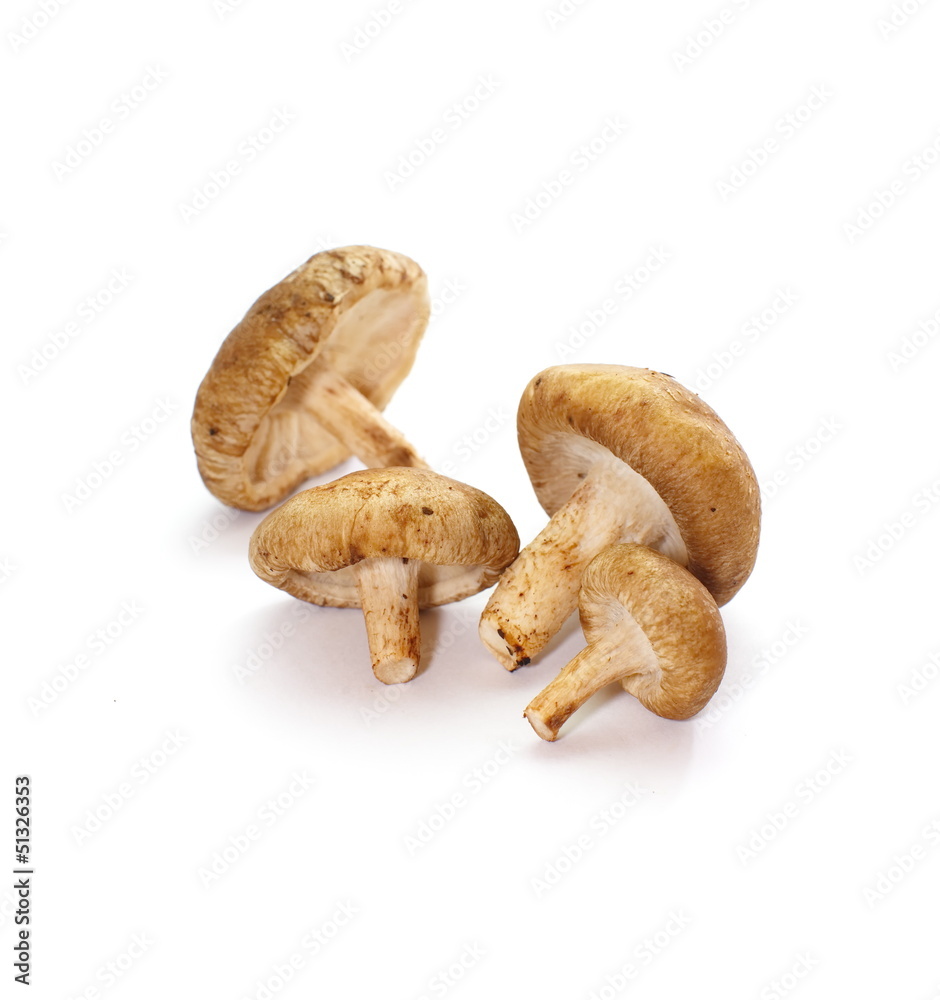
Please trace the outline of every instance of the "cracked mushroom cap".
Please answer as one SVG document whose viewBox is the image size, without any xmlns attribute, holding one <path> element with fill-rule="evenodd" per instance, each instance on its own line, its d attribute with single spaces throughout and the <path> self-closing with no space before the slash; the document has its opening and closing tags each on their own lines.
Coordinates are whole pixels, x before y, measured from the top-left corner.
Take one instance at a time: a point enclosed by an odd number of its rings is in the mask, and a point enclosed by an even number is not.
<svg viewBox="0 0 940 1000">
<path fill-rule="evenodd" d="M 257 576 L 298 598 L 315 604 L 339 607 L 361 607 L 356 565 L 366 559 L 396 559 L 419 562 L 417 600 L 421 608 L 433 607 L 459 600 L 492 585 L 518 552 L 519 537 L 507 512 L 486 493 L 428 470 L 400 468 L 358 470 L 333 482 L 298 493 L 269 515 L 257 526 L 250 543 L 250 563 Z"/>
<path fill-rule="evenodd" d="M 597 462 L 614 464 L 628 476 L 623 485 L 631 493 L 641 520 L 656 512 L 658 536 L 640 539 L 684 564 L 707 587 L 719 605 L 727 603 L 746 581 L 755 563 L 760 525 L 760 498 L 756 478 L 746 454 L 729 429 L 706 403 L 670 376 L 648 369 L 622 366 L 585 364 L 552 367 L 533 378 L 523 393 L 517 419 L 520 450 L 539 501 L 550 516 L 567 501 Z"/>
<path fill-rule="evenodd" d="M 411 368 L 431 311 L 425 275 L 416 262 L 398 253 L 367 246 L 352 246 L 318 253 L 259 298 L 224 341 L 198 391 L 192 421 L 192 435 L 200 473 L 208 489 L 226 504 L 248 510 L 263 510 L 287 495 L 303 481 L 330 469 L 349 457 L 349 449 L 322 427 L 311 407 L 312 379 L 317 368 L 338 374 L 381 411 Z M 407 464 L 406 456 L 383 464 Z"/>
</svg>

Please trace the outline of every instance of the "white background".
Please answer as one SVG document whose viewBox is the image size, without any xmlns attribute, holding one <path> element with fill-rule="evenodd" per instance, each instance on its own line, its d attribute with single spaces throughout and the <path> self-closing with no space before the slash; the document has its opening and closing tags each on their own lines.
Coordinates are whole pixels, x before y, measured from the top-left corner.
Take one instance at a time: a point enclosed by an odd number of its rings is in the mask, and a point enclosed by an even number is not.
<svg viewBox="0 0 940 1000">
<path fill-rule="evenodd" d="M 33 986 L 40 997 L 493 996 L 937 997 L 938 853 L 937 511 L 938 215 L 940 211 L 939 5 L 879 2 L 587 0 L 569 9 L 543 2 L 372 3 L 71 0 L 14 1 L 3 8 L 1 273 L 4 287 L 2 610 L 5 629 L 2 864 L 13 871 L 13 776 L 28 772 L 34 784 Z M 435 466 L 494 495 L 529 540 L 545 523 L 515 449 L 513 417 L 522 386 L 542 368 L 567 360 L 660 368 L 701 393 L 741 439 L 765 488 L 763 540 L 754 576 L 724 612 L 731 656 L 722 690 L 698 721 L 661 721 L 622 692 L 601 692 L 548 744 L 536 739 L 521 711 L 583 642 L 574 620 L 540 662 L 509 675 L 485 653 L 474 631 L 486 595 L 423 616 L 426 667 L 410 685 L 388 690 L 372 678 L 359 613 L 304 607 L 253 577 L 246 542 L 260 515 L 226 512 L 201 485 L 187 427 L 195 390 L 219 345 L 256 297 L 320 248 L 359 242 L 400 250 L 423 265 L 438 303 L 414 370 L 386 412 Z M 3 979 L 12 981 L 12 874 L 0 889 Z M 290 122 L 276 135 L 261 131 L 276 114 Z"/>
</svg>

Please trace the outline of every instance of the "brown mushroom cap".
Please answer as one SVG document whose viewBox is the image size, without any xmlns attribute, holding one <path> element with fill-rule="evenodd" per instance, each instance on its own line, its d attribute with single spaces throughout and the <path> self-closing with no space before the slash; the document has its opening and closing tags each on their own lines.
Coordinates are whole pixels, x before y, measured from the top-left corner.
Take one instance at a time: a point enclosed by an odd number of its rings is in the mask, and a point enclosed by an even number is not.
<svg viewBox="0 0 940 1000">
<path fill-rule="evenodd" d="M 686 719 L 698 713 L 717 690 L 725 669 L 727 652 L 724 628 L 716 602 L 706 588 L 685 569 L 658 552 L 643 546 L 629 543 L 612 546 L 595 558 L 584 573 L 579 607 L 582 629 L 589 644 L 603 639 L 628 616 L 642 632 L 657 662 L 656 668 L 629 674 L 620 683 L 654 713 L 670 719 Z M 624 656 L 624 666 L 629 666 L 629 656 Z"/>
<path fill-rule="evenodd" d="M 701 710 L 718 689 L 727 660 L 726 638 L 720 612 L 708 589 L 685 569 L 657 551 L 632 543 L 610 546 L 592 560 L 583 574 L 579 605 L 582 628 L 588 644 L 528 706 L 524 713 L 540 738 L 555 740 L 562 725 L 589 697 L 602 687 L 617 681 L 646 707 L 663 718 L 686 720 Z"/>
<path fill-rule="evenodd" d="M 250 543 L 250 563 L 257 576 L 296 597 L 315 604 L 342 607 L 362 606 L 354 566 L 364 559 L 419 560 L 417 600 L 420 607 L 432 607 L 459 600 L 490 586 L 518 551 L 519 537 L 509 516 L 498 503 L 482 491 L 430 471 L 411 468 L 359 470 L 330 483 L 301 492 L 268 515 L 255 530 Z"/>
<path fill-rule="evenodd" d="M 637 475 L 637 495 L 650 486 L 666 505 L 687 553 L 689 570 L 708 588 L 719 605 L 726 604 L 743 585 L 755 564 L 760 525 L 760 498 L 756 478 L 748 458 L 730 430 L 708 405 L 670 376 L 647 369 L 622 366 L 585 364 L 558 366 L 543 371 L 528 384 L 520 403 L 517 421 L 521 453 L 541 505 L 552 516 L 571 496 L 598 461 L 619 460 Z M 676 542 L 666 537 L 660 549 Z"/>
<path fill-rule="evenodd" d="M 200 473 L 211 492 L 224 502 L 241 509 L 261 510 L 273 505 L 306 479 L 330 469 L 350 456 L 349 450 L 322 427 L 308 407 L 313 361 L 340 375 L 381 411 L 410 369 L 430 315 L 426 276 L 414 261 L 398 253 L 367 246 L 352 246 L 319 253 L 260 297 L 224 341 L 198 391 L 192 421 L 192 435 Z M 403 456 L 387 464 L 406 464 Z"/>
</svg>

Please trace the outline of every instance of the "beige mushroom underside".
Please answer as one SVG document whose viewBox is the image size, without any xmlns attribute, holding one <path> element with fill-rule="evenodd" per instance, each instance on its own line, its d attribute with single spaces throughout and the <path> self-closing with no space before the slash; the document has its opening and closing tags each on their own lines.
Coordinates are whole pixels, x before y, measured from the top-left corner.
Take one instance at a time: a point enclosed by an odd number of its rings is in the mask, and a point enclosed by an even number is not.
<svg viewBox="0 0 940 1000">
<path fill-rule="evenodd" d="M 306 479 L 326 471 L 349 457 L 351 449 L 326 430 L 334 403 L 333 430 L 359 406 L 381 411 L 411 367 L 430 312 L 426 278 L 418 264 L 403 255 L 369 246 L 355 246 L 319 253 L 259 298 L 223 343 L 199 389 L 192 419 L 192 435 L 200 473 L 209 490 L 225 503 L 247 510 L 264 510 L 286 496 Z M 348 444 L 368 452 L 360 457 L 380 465 L 422 463 L 398 431 L 379 419 L 373 429 Z"/>
</svg>

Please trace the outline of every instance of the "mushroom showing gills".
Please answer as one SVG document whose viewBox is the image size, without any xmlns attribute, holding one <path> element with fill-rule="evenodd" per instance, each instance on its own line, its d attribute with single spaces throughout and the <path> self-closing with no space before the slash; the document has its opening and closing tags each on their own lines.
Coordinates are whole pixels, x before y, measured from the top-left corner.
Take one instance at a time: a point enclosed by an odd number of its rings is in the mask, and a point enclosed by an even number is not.
<svg viewBox="0 0 940 1000">
<path fill-rule="evenodd" d="M 429 471 L 405 467 L 357 471 L 330 483 L 301 492 L 268 515 L 257 527 L 250 542 L 250 563 L 257 576 L 300 599 L 317 604 L 338 607 L 362 607 L 375 676 L 386 684 L 408 681 L 416 674 L 420 658 L 419 609 L 446 604 L 467 597 L 491 585 L 518 552 L 519 537 L 506 511 L 484 492 Z"/>
<path fill-rule="evenodd" d="M 530 662 L 562 626 L 577 604 L 581 576 L 589 561 L 612 543 L 635 542 L 656 549 L 685 567 L 706 586 L 720 606 L 730 600 L 750 574 L 756 557 L 760 520 L 759 492 L 753 469 L 733 434 L 707 404 L 668 375 L 646 369 L 608 365 L 574 365 L 549 368 L 533 379 L 524 391 L 517 417 L 519 445 L 536 494 L 551 520 L 502 577 L 485 608 L 480 625 L 481 640 L 509 671 Z"/>
<path fill-rule="evenodd" d="M 306 479 L 329 470 L 353 454 L 368 466 L 427 466 L 412 447 L 380 413 L 410 369 L 429 318 L 430 307 L 425 274 L 415 262 L 399 254 L 367 246 L 352 246 L 319 253 L 259 298 L 224 341 L 198 391 L 192 421 L 192 435 L 200 473 L 208 489 L 226 504 L 246 510 L 264 510 L 285 497 Z"/>
<path fill-rule="evenodd" d="M 725 633 L 718 607 L 706 588 L 686 570 L 658 552 L 635 544 L 621 544 L 608 548 L 591 562 L 584 573 L 580 597 L 581 625 L 589 645 L 527 707 L 524 714 L 541 739 L 556 740 L 560 727 L 590 696 L 605 685 L 617 681 L 655 714 L 670 719 L 687 719 L 699 712 L 714 694 L 722 678 L 727 658 Z"/>
</svg>

